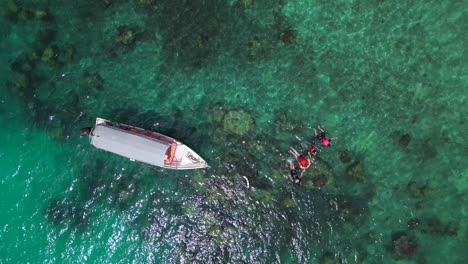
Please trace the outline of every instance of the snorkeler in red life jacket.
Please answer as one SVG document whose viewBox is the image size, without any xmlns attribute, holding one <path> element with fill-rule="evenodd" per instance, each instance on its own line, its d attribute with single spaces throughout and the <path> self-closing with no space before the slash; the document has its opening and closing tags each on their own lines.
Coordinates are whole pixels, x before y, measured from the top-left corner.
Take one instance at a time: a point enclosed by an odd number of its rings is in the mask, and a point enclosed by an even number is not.
<svg viewBox="0 0 468 264">
<path fill-rule="evenodd" d="M 337 139 L 336 137 L 330 138 L 329 139 L 326 135 L 326 133 L 319 125 L 318 130 L 319 128 L 320 132 L 319 134 L 315 128 L 314 127 L 314 132 L 316 137 L 320 140 L 322 145 L 326 147 L 331 147 L 331 141 Z"/>
<path fill-rule="evenodd" d="M 291 147 L 290 153 L 297 159 L 298 163 L 300 168 L 304 170 L 310 167 L 311 163 L 311 161 L 307 158 L 304 156 L 299 154 L 295 149 Z"/>
<path fill-rule="evenodd" d="M 315 146 L 311 146 L 308 148 L 309 152 L 313 155 L 316 155 L 317 153 L 317 148 L 316 150 Z"/>
<path fill-rule="evenodd" d="M 331 145 L 330 143 L 331 139 L 329 139 L 326 137 L 325 137 L 321 139 L 322 145 L 328 147 L 332 146 Z"/>
</svg>

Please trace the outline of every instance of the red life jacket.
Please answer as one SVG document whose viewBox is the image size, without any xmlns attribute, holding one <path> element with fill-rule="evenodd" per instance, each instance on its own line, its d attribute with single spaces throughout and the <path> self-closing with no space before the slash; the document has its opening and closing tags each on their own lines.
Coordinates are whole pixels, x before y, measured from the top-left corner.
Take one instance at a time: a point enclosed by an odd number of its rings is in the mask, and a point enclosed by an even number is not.
<svg viewBox="0 0 468 264">
<path fill-rule="evenodd" d="M 302 166 L 306 166 L 308 165 L 308 161 L 307 158 L 306 158 L 303 156 L 299 156 L 298 159 L 299 164 Z"/>
<path fill-rule="evenodd" d="M 315 153 L 316 152 L 316 148 L 314 146 L 310 146 L 312 147 L 309 147 L 309 151 L 312 153 Z"/>
<path fill-rule="evenodd" d="M 327 147 L 330 146 L 330 140 L 327 138 L 325 137 L 321 139 L 322 145 L 327 146 Z"/>
</svg>

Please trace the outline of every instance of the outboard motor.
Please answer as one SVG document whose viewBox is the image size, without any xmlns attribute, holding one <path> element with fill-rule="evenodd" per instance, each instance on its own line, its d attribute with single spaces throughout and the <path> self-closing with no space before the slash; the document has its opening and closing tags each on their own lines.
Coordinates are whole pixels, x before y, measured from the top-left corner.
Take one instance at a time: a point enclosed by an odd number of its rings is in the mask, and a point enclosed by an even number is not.
<svg viewBox="0 0 468 264">
<path fill-rule="evenodd" d="M 91 134 L 93 127 L 88 127 L 80 129 L 80 136 L 87 136 Z"/>
</svg>

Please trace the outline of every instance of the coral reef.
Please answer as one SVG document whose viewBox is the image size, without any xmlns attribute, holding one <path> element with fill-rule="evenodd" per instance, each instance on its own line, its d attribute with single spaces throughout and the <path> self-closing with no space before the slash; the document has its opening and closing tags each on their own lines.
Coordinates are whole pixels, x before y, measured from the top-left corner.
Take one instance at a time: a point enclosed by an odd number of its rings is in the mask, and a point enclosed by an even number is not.
<svg viewBox="0 0 468 264">
<path fill-rule="evenodd" d="M 429 161 L 434 159 L 438 157 L 438 152 L 433 139 L 427 139 L 422 143 L 421 150 L 421 154 L 424 159 L 424 160 Z"/>
<path fill-rule="evenodd" d="M 458 233 L 458 225 L 451 223 L 443 223 L 438 217 L 434 216 L 425 216 L 427 217 L 413 218 L 407 221 L 408 226 L 411 230 L 418 231 L 424 234 L 429 234 L 435 236 L 456 236 Z"/>
<path fill-rule="evenodd" d="M 402 135 L 401 135 L 398 141 L 400 146 L 404 147 L 408 146 L 411 140 L 411 136 L 408 134 L 404 134 Z"/>
<path fill-rule="evenodd" d="M 197 36 L 197 43 L 199 48 L 204 48 L 208 46 L 209 42 L 209 36 L 208 36 L 204 34 L 201 34 Z"/>
<path fill-rule="evenodd" d="M 19 73 L 29 73 L 34 69 L 35 65 L 35 60 L 29 55 L 24 53 L 19 56 L 12 62 L 10 67 L 12 71 Z"/>
<path fill-rule="evenodd" d="M 334 180 L 334 173 L 332 168 L 327 162 L 322 159 L 317 157 L 312 163 L 312 165 L 310 169 L 309 169 L 311 174 L 312 174 L 311 180 L 312 182 L 312 186 L 316 188 L 322 188 L 324 187 L 332 184 Z M 306 182 L 306 186 L 311 186 L 309 185 L 311 184 Z M 303 176 L 307 178 L 307 175 Z"/>
<path fill-rule="evenodd" d="M 297 38 L 297 31 L 293 29 L 288 29 L 283 31 L 280 34 L 279 32 L 278 39 L 280 40 L 285 44 L 289 45 L 294 44 Z"/>
<path fill-rule="evenodd" d="M 138 4 L 143 7 L 146 8 L 152 7 L 156 5 L 158 1 L 159 0 L 138 0 Z"/>
<path fill-rule="evenodd" d="M 366 181 L 363 168 L 361 162 L 357 161 L 348 166 L 345 171 L 345 175 L 354 180 L 360 182 Z"/>
<path fill-rule="evenodd" d="M 59 60 L 65 63 L 69 63 L 73 61 L 75 59 L 76 55 L 76 50 L 74 46 L 70 45 L 66 45 L 61 49 L 59 51 Z"/>
<path fill-rule="evenodd" d="M 320 174 L 312 178 L 313 186 L 318 188 L 322 188 L 327 184 L 328 180 L 328 179 L 325 174 Z"/>
<path fill-rule="evenodd" d="M 391 135 L 391 136 L 398 144 L 400 146 L 404 148 L 406 148 L 409 144 L 411 141 L 411 136 L 410 134 L 399 131 L 394 131 Z"/>
<path fill-rule="evenodd" d="M 50 47 L 47 47 L 42 51 L 41 60 L 44 63 L 50 65 L 55 65 L 56 63 L 56 58 L 57 56 L 55 51 L 53 47 L 49 46 Z"/>
<path fill-rule="evenodd" d="M 329 210 L 334 213 L 332 217 L 336 219 L 341 222 L 353 223 L 357 222 L 367 215 L 368 210 L 367 201 L 365 198 L 359 196 L 343 195 L 340 194 L 330 198 L 328 201 L 329 206 Z"/>
<path fill-rule="evenodd" d="M 100 1 L 105 8 L 107 8 L 114 4 L 114 2 L 117 0 L 100 0 Z"/>
<path fill-rule="evenodd" d="M 99 73 L 90 73 L 86 71 L 85 71 L 81 79 L 80 86 L 80 87 L 84 92 L 88 93 L 92 93 L 94 92 L 103 90 L 104 86 L 104 80 Z"/>
<path fill-rule="evenodd" d="M 413 198 L 424 198 L 430 192 L 430 188 L 426 185 L 421 186 L 416 183 L 415 181 L 412 181 L 408 183 L 407 187 L 408 191 Z"/>
<path fill-rule="evenodd" d="M 398 259 L 404 259 L 413 257 L 417 252 L 418 250 L 418 243 L 415 237 L 405 232 L 401 231 L 397 231 L 397 232 L 392 233 L 391 240 L 390 251 L 395 258 Z"/>
<path fill-rule="evenodd" d="M 340 157 L 339 157 L 341 162 L 344 163 L 348 163 L 352 161 L 352 158 L 350 154 L 347 150 L 345 150 L 340 152 Z"/>
<path fill-rule="evenodd" d="M 274 115 L 275 113 L 275 125 L 277 130 L 285 132 L 296 132 L 296 133 L 303 129 L 304 129 L 304 123 L 296 120 L 294 117 L 289 114 L 287 110 L 278 109 L 280 110 L 275 110 Z"/>
<path fill-rule="evenodd" d="M 243 136 L 250 132 L 254 131 L 255 127 L 254 119 L 252 117 L 249 113 L 243 110 L 234 110 L 227 112 L 223 119 L 223 127 L 226 132 L 240 136 Z"/>
<path fill-rule="evenodd" d="M 40 44 L 44 46 L 47 46 L 51 44 L 56 38 L 57 33 L 55 29 L 49 28 L 45 28 L 47 29 L 42 30 L 37 33 L 37 38 Z"/>
<path fill-rule="evenodd" d="M 30 85 L 30 81 L 29 76 L 23 73 L 18 73 L 14 75 L 13 83 L 14 89 L 19 93 L 17 94 L 21 97 L 27 96 L 26 95 L 30 97 L 32 94 L 31 95 L 32 90 Z"/>
<path fill-rule="evenodd" d="M 254 3 L 254 0 L 239 0 L 239 3 L 241 7 L 245 9 L 249 9 L 253 7 Z"/>
<path fill-rule="evenodd" d="M 117 43 L 122 46 L 127 47 L 133 47 L 136 41 L 137 37 L 137 29 L 134 27 L 126 25 L 118 27 L 118 31 L 116 36 L 115 38 Z"/>
<path fill-rule="evenodd" d="M 215 104 L 211 109 L 211 118 L 213 121 L 218 123 L 222 121 L 227 111 L 226 111 L 225 107 L 221 104 Z"/>
<path fill-rule="evenodd" d="M 320 259 L 320 264 L 337 264 L 342 262 L 336 259 L 335 254 L 329 251 L 328 251 L 324 253 Z"/>
</svg>

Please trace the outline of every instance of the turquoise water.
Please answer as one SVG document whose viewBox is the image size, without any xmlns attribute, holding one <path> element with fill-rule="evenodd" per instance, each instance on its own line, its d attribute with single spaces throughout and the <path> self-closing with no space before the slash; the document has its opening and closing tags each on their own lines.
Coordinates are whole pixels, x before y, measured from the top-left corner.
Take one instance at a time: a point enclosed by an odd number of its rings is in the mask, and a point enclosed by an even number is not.
<svg viewBox="0 0 468 264">
<path fill-rule="evenodd" d="M 461 1 L 271 1 L 265 0 L 89 1 L 5 1 L 1 2 L 0 130 L 0 211 L 0 263 L 437 263 L 465 263 L 468 258 L 467 162 L 466 121 L 468 3 Z M 96 116 L 159 131 L 185 142 L 210 162 L 207 170 L 175 172 L 133 163 L 119 156 L 96 149 L 79 136 L 79 128 L 92 125 Z M 332 147 L 321 151 L 299 187 L 290 182 L 287 160 L 290 146 L 304 153 L 313 140 L 313 127 L 324 126 L 331 136 L 338 136 Z M 244 176 L 248 178 L 251 188 L 246 188 Z M 327 177 L 324 188 L 316 187 Z"/>
</svg>

